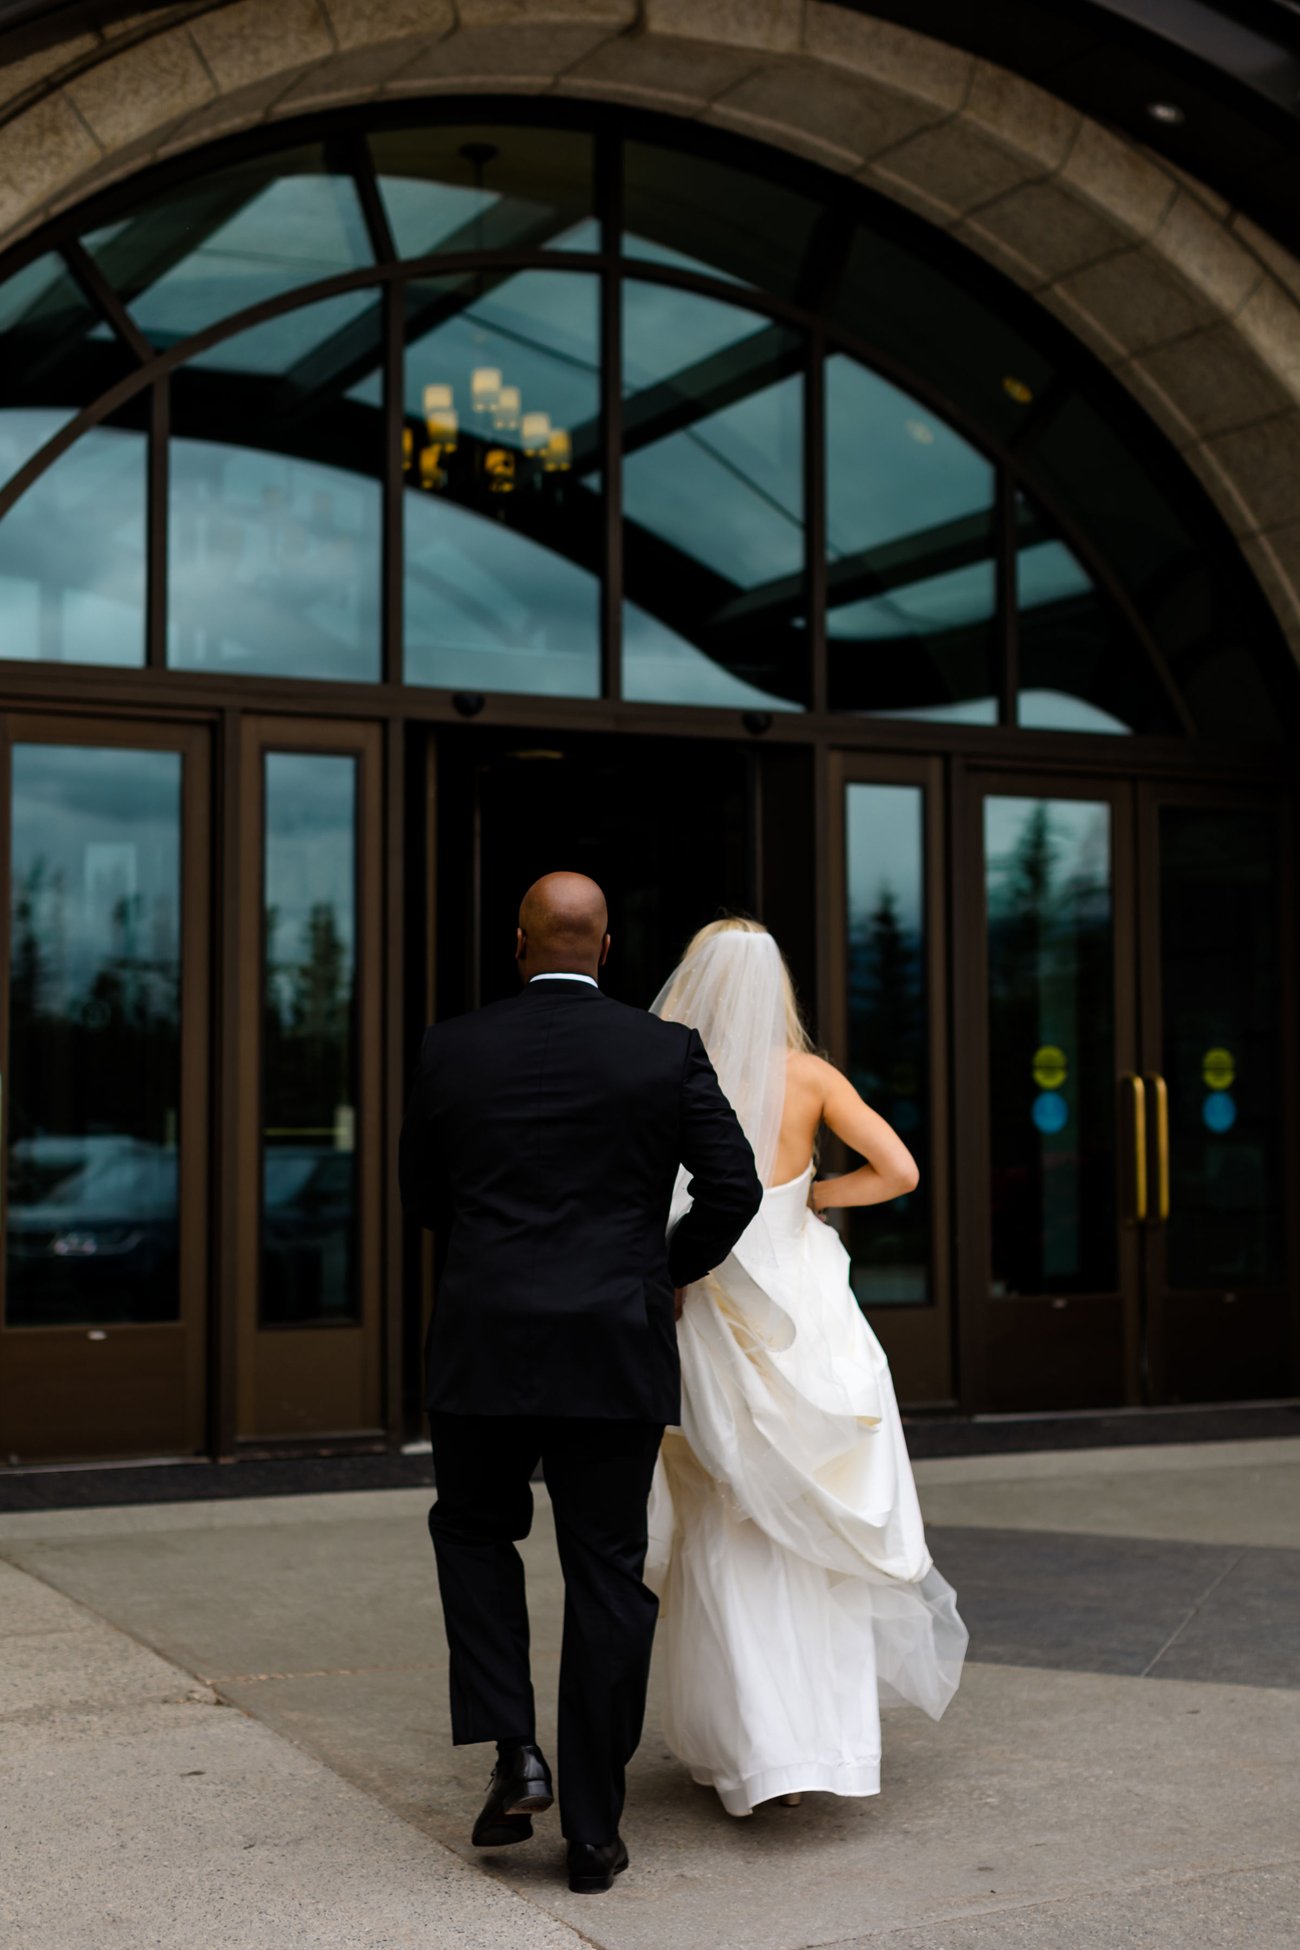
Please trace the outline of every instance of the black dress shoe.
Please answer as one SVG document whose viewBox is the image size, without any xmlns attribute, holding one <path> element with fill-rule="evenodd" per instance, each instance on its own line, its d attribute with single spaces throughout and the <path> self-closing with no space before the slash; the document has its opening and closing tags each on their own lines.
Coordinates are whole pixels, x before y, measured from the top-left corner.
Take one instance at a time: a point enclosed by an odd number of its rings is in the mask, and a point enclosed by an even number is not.
<svg viewBox="0 0 1300 1950">
<path fill-rule="evenodd" d="M 594 1844 L 572 1841 L 568 1845 L 569 1888 L 576 1893 L 597 1893 L 609 1890 L 616 1875 L 626 1869 L 629 1863 L 628 1851 L 620 1836 L 616 1836 L 613 1842 L 606 1844 Z"/>
<path fill-rule="evenodd" d="M 534 1745 L 523 1745 L 513 1751 L 507 1761 L 498 1760 L 490 1781 L 488 1794 L 472 1832 L 472 1844 L 477 1847 L 496 1847 L 509 1845 L 530 1838 L 533 1832 L 531 1814 L 549 1809 L 553 1804 L 553 1790 L 550 1770 L 539 1748 Z"/>
</svg>

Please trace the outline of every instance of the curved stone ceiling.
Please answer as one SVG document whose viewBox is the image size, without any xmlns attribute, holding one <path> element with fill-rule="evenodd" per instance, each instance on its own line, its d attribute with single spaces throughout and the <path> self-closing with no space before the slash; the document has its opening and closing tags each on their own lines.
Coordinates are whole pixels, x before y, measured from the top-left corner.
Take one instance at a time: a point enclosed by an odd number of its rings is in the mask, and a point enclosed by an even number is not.
<svg viewBox="0 0 1300 1950">
<path fill-rule="evenodd" d="M 0 249 L 52 214 L 141 166 L 254 124 L 353 101 L 462 93 L 545 94 L 635 104 L 737 131 L 853 176 L 951 233 L 1034 295 L 1114 370 L 1195 469 L 1236 535 L 1300 656 L 1300 263 L 1203 185 L 1009 72 L 911 31 L 817 0 L 324 0 L 198 0 L 63 43 L 0 71 Z"/>
</svg>

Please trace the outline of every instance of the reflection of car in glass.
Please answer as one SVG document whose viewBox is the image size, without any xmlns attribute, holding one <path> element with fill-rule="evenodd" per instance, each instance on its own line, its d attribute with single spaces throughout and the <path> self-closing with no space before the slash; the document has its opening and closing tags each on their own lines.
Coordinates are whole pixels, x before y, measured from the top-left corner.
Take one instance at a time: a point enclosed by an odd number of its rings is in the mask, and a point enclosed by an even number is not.
<svg viewBox="0 0 1300 1950">
<path fill-rule="evenodd" d="M 21 1140 L 11 1148 L 7 1221 L 8 1316 L 13 1325 L 147 1321 L 175 1318 L 178 1310 L 177 1257 L 177 1153 L 124 1135 L 82 1137 L 45 1137 Z"/>
<path fill-rule="evenodd" d="M 264 1152 L 261 1319 L 271 1324 L 352 1317 L 356 1307 L 352 1276 L 354 1153 L 334 1147 L 272 1146 Z"/>
</svg>

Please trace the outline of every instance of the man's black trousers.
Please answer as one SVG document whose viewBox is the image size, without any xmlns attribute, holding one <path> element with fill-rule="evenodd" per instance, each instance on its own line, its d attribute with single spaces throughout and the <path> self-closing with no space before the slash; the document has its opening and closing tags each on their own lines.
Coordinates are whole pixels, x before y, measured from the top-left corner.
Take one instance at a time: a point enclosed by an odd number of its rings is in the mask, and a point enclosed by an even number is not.
<svg viewBox="0 0 1300 1950">
<path fill-rule="evenodd" d="M 625 1768 L 640 1741 L 658 1601 L 642 1581 L 647 1542 L 647 1502 L 663 1426 L 640 1421 L 550 1417 L 469 1417 L 436 1412 L 430 1419 L 437 1499 L 429 1515 L 449 1647 L 452 1730 L 455 1744 L 536 1737 L 523 1564 L 514 1545 L 529 1533 L 533 1510 L 530 1479 L 540 1459 L 552 1505 L 566 1591 L 558 1707 L 558 1788 L 562 1830 L 568 1840 L 605 1844 L 617 1833 L 623 1805 Z"/>
</svg>

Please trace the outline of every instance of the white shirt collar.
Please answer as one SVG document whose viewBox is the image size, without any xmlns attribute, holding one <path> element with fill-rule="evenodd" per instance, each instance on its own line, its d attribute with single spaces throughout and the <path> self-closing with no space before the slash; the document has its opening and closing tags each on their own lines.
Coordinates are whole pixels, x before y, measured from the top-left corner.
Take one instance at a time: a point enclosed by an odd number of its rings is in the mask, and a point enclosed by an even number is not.
<svg viewBox="0 0 1300 1950">
<path fill-rule="evenodd" d="M 597 988 L 599 986 L 595 979 L 584 973 L 569 971 L 545 971 L 530 978 L 530 984 L 539 980 L 558 979 L 583 982 Z"/>
</svg>

